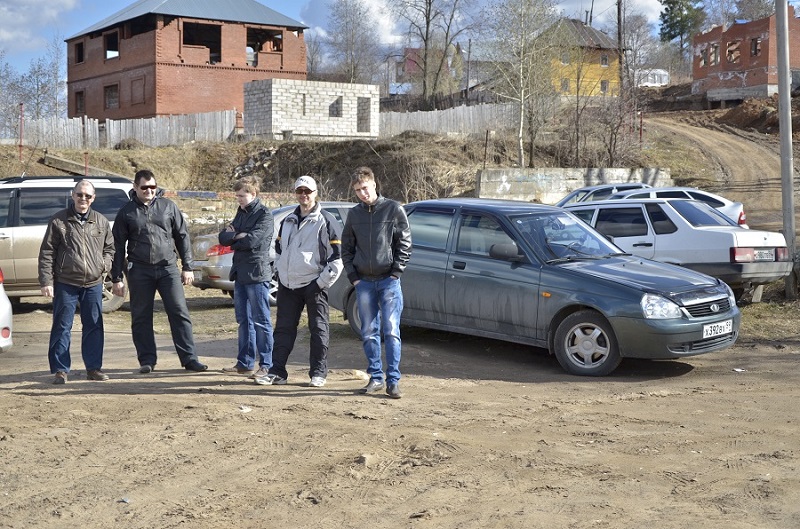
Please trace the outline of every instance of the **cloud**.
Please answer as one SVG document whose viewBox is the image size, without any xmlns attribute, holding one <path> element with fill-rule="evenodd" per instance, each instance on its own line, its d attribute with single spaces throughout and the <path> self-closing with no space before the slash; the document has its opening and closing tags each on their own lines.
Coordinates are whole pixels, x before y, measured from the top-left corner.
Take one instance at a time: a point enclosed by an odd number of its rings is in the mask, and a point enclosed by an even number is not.
<svg viewBox="0 0 800 529">
<path fill-rule="evenodd" d="M 0 20 L 13 21 L 13 27 L 9 24 L 4 24 L 0 32 L 0 48 L 4 49 L 10 55 L 18 53 L 24 53 L 35 50 L 40 51 L 46 45 L 53 33 L 53 27 L 58 26 L 64 15 L 78 7 L 78 0 L 0 0 Z"/>
</svg>

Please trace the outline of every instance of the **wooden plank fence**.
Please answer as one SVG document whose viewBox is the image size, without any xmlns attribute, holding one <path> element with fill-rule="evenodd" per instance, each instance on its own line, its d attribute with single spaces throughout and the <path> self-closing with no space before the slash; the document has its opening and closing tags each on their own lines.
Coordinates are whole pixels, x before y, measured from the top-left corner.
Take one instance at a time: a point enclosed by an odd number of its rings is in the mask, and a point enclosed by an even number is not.
<svg viewBox="0 0 800 529">
<path fill-rule="evenodd" d="M 68 149 L 85 149 L 112 148 L 124 140 L 134 140 L 151 147 L 183 144 L 194 141 L 222 142 L 230 139 L 236 132 L 236 111 L 227 111 L 126 120 L 108 120 L 103 124 L 92 118 L 49 118 L 27 121 L 25 128 L 25 144 L 32 146 Z M 500 130 L 513 129 L 516 125 L 517 105 L 505 103 L 455 107 L 450 109 L 424 112 L 387 112 L 379 114 L 379 136 L 383 138 L 394 136 L 410 130 L 438 134 L 479 134 L 489 130 Z"/>
</svg>

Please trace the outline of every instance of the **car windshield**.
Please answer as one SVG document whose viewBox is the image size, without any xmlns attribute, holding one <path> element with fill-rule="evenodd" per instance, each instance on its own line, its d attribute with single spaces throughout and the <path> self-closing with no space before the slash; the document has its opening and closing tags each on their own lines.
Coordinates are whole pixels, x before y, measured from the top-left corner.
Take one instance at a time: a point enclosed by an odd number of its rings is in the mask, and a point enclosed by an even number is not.
<svg viewBox="0 0 800 529">
<path fill-rule="evenodd" d="M 602 258 L 623 253 L 618 248 L 600 234 L 586 224 L 575 217 L 565 212 L 514 215 L 509 219 L 521 235 L 547 262 L 552 262 L 579 259 L 593 259 Z"/>
<path fill-rule="evenodd" d="M 670 202 L 673 208 L 692 225 L 696 227 L 709 226 L 738 226 L 736 223 L 706 203 L 692 200 L 672 200 Z"/>
</svg>

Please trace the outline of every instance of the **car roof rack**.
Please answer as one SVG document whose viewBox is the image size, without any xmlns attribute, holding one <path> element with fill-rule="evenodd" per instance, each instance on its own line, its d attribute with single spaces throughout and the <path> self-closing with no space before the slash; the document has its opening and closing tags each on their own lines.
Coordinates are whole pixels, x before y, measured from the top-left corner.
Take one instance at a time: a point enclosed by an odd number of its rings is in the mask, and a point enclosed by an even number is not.
<svg viewBox="0 0 800 529">
<path fill-rule="evenodd" d="M 59 180 L 72 181 L 76 183 L 82 180 L 101 180 L 116 183 L 132 183 L 131 179 L 122 176 L 100 175 L 74 176 L 66 175 L 35 176 L 16 176 L 0 178 L 0 183 L 17 183 L 40 180 Z"/>
</svg>

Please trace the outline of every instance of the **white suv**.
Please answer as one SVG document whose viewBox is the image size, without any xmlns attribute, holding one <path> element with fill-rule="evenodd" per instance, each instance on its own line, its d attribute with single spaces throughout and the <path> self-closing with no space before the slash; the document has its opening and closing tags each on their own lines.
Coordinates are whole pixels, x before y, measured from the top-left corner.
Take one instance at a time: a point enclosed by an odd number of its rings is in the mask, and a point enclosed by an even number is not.
<svg viewBox="0 0 800 529">
<path fill-rule="evenodd" d="M 71 176 L 18 176 L 0 179 L 0 268 L 3 272 L 5 292 L 12 301 L 21 297 L 40 296 L 41 292 L 38 280 L 38 254 L 51 215 L 68 206 L 71 199 L 71 191 L 79 180 L 89 179 L 95 187 L 96 198 L 91 207 L 113 221 L 119 208 L 129 200 L 128 192 L 132 189 L 133 181 L 124 177 Z M 118 309 L 124 303 L 124 297 L 114 296 L 111 291 L 111 283 L 107 279 L 104 292 L 103 312 L 111 312 Z"/>
</svg>

